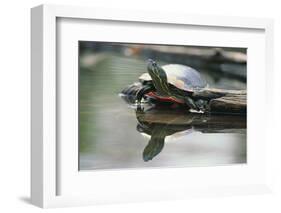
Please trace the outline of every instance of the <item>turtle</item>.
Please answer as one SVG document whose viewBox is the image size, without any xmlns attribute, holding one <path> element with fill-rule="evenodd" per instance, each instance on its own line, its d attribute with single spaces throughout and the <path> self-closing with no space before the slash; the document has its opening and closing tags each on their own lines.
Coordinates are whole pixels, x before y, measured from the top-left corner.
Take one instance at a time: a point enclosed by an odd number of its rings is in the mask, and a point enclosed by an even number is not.
<svg viewBox="0 0 281 213">
<path fill-rule="evenodd" d="M 192 68 L 188 66 L 179 64 L 171 64 L 165 65 L 161 67 L 153 60 L 149 58 L 147 66 L 148 73 L 145 73 L 140 76 L 139 79 L 143 86 L 138 90 L 136 97 L 136 101 L 139 108 L 141 105 L 141 101 L 144 96 L 148 94 L 151 96 L 159 98 L 165 100 L 169 100 L 178 103 L 186 104 L 190 109 L 199 112 L 205 112 L 206 106 L 206 100 L 192 98 L 192 93 L 197 92 L 203 90 L 208 86 L 205 80 L 201 76 L 199 72 Z"/>
</svg>

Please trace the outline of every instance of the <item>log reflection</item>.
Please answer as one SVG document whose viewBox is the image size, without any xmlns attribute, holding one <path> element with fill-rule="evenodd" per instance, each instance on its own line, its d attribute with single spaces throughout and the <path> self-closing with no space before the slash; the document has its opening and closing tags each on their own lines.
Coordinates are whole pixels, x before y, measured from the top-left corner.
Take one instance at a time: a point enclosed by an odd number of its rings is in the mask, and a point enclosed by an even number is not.
<svg viewBox="0 0 281 213">
<path fill-rule="evenodd" d="M 165 142 L 165 138 L 167 137 L 181 132 L 186 135 L 190 132 L 213 133 L 239 133 L 244 134 L 246 131 L 246 116 L 228 115 L 221 115 L 199 114 L 189 113 L 185 110 L 171 110 L 163 108 L 154 108 L 149 110 L 144 111 L 140 110 L 136 110 L 136 117 L 138 122 L 137 127 L 137 131 L 143 134 L 149 135 L 150 139 L 148 143 L 143 152 L 143 160 L 147 161 L 151 160 L 163 150 Z"/>
</svg>

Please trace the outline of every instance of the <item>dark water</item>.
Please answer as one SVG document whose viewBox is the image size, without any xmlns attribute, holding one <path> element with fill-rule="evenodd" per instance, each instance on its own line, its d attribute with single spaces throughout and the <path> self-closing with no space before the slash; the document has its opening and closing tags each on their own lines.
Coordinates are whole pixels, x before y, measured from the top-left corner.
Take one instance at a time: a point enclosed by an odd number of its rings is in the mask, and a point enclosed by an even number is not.
<svg viewBox="0 0 281 213">
<path fill-rule="evenodd" d="M 141 73 L 146 72 L 146 61 L 114 55 L 85 55 L 81 58 L 80 65 L 80 136 L 79 141 L 80 155 L 79 160 L 80 170 L 159 167 L 208 166 L 242 163 L 246 163 L 246 141 L 245 118 L 238 116 L 218 116 L 190 115 L 186 113 L 152 109 L 144 114 L 138 113 L 118 95 L 124 87 L 136 81 Z M 244 89 L 247 85 L 236 80 L 225 78 L 214 78 L 203 71 L 203 76 L 211 86 L 230 89 Z"/>
</svg>

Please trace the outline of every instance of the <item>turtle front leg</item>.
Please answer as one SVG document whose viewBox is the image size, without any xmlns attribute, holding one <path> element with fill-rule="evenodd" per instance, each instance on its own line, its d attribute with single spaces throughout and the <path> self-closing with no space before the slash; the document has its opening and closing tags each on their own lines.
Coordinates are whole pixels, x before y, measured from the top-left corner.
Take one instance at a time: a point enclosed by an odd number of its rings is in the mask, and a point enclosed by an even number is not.
<svg viewBox="0 0 281 213">
<path fill-rule="evenodd" d="M 200 99 L 195 102 L 196 106 L 201 110 L 199 111 L 206 112 L 208 111 L 208 102 L 209 101 Z"/>
<path fill-rule="evenodd" d="M 200 111 L 200 109 L 197 105 L 192 98 L 188 97 L 185 98 L 185 103 L 187 104 L 189 108 L 196 111 Z"/>
<path fill-rule="evenodd" d="M 144 86 L 138 91 L 136 95 L 136 99 L 137 107 L 140 108 L 141 106 L 141 101 L 144 95 L 152 91 L 154 91 L 154 87 L 150 85 L 146 85 Z"/>
</svg>

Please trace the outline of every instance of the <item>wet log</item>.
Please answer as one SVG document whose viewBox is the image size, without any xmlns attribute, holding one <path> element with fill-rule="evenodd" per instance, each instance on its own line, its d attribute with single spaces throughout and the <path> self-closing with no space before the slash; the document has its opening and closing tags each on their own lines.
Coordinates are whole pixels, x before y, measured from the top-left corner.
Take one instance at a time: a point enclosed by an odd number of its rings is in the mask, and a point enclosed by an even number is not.
<svg viewBox="0 0 281 213">
<path fill-rule="evenodd" d="M 247 105 L 246 94 L 242 95 L 243 94 L 239 95 L 229 95 L 219 98 L 211 100 L 209 104 L 210 110 L 213 113 L 223 113 L 246 114 L 247 112 Z"/>
<path fill-rule="evenodd" d="M 195 92 L 193 96 L 196 98 L 209 99 L 209 105 L 208 107 L 211 113 L 216 113 L 237 114 L 246 114 L 247 110 L 247 94 L 245 90 L 227 90 L 211 88 L 208 88 L 204 90 L 199 92 Z"/>
</svg>

